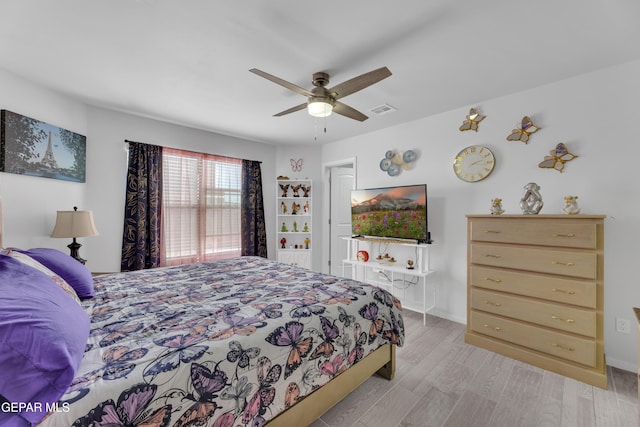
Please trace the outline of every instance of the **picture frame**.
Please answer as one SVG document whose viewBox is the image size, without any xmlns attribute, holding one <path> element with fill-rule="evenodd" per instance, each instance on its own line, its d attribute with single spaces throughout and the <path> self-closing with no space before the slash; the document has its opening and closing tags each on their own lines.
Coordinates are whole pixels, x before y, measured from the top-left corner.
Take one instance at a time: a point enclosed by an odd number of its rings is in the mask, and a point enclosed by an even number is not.
<svg viewBox="0 0 640 427">
<path fill-rule="evenodd" d="M 7 110 L 0 110 L 0 172 L 56 179 L 84 183 L 86 179 L 86 136 Z"/>
</svg>

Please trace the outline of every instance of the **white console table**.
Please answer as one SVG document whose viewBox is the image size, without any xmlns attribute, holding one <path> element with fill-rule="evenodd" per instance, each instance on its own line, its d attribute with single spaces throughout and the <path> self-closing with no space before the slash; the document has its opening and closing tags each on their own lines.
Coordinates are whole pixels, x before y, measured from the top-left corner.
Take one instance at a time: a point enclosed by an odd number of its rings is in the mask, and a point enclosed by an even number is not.
<svg viewBox="0 0 640 427">
<path fill-rule="evenodd" d="M 347 242 L 347 259 L 343 260 L 343 276 L 347 277 L 347 268 L 351 273 L 351 278 L 380 287 L 389 291 L 401 301 L 403 308 L 423 314 L 423 324 L 426 324 L 426 314 L 435 307 L 435 286 L 431 286 L 431 292 L 427 290 L 427 277 L 433 272 L 429 270 L 429 251 L 430 245 L 391 239 L 365 238 L 344 238 Z M 358 260 L 358 251 L 366 251 L 368 255 L 368 261 Z M 413 268 L 407 268 L 407 260 L 413 261 Z"/>
</svg>

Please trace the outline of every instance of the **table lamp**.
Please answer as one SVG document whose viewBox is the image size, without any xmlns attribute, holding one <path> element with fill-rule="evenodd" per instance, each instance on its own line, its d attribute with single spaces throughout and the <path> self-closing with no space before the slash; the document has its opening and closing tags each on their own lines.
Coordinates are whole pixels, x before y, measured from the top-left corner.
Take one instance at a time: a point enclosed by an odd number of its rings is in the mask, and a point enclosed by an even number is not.
<svg viewBox="0 0 640 427">
<path fill-rule="evenodd" d="M 76 242 L 76 237 L 86 237 L 99 235 L 94 223 L 92 211 L 78 211 L 76 206 L 73 211 L 57 211 L 56 223 L 50 237 L 59 238 L 73 238 L 72 243 L 67 246 L 70 250 L 70 256 L 83 264 L 87 261 L 79 256 L 79 249 L 82 245 Z"/>
</svg>

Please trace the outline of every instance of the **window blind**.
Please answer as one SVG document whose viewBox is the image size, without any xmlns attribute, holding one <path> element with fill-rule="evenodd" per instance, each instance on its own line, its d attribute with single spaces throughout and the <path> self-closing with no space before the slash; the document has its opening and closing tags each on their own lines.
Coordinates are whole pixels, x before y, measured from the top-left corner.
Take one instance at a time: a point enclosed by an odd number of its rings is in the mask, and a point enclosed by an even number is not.
<svg viewBox="0 0 640 427">
<path fill-rule="evenodd" d="M 241 256 L 241 196 L 242 160 L 238 159 L 174 149 L 163 148 L 163 231 L 166 265 L 171 265 L 220 259 Z"/>
</svg>

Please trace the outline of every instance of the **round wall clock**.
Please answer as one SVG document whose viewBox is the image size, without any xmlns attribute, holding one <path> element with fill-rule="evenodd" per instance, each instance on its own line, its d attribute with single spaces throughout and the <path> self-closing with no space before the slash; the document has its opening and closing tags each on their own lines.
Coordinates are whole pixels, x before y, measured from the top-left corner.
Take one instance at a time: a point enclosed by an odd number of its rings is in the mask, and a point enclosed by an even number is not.
<svg viewBox="0 0 640 427">
<path fill-rule="evenodd" d="M 368 252 L 363 250 L 359 250 L 357 253 L 357 260 L 361 262 L 367 262 L 369 258 L 369 256 Z"/>
<path fill-rule="evenodd" d="M 490 149 L 486 147 L 477 145 L 473 145 L 463 149 L 457 154 L 453 165 L 453 169 L 457 177 L 466 182 L 477 182 L 482 180 L 489 176 L 493 170 L 495 165 L 495 159 L 494 155 Z"/>
</svg>

